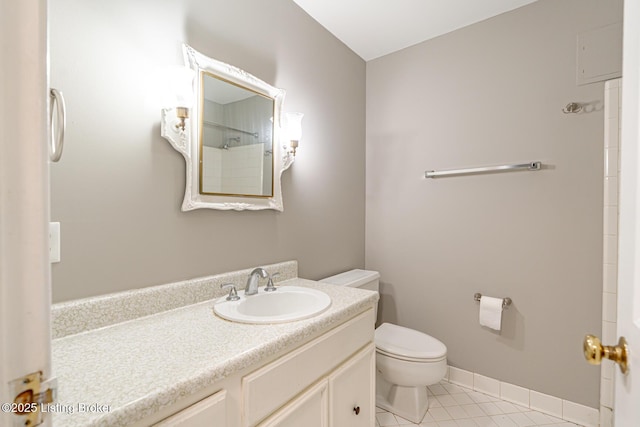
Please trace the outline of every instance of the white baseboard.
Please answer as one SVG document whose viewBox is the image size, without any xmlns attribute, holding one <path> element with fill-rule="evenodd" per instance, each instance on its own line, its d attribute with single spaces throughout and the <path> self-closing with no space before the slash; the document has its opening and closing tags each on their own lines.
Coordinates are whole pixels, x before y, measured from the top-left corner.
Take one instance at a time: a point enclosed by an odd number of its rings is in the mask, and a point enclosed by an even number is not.
<svg viewBox="0 0 640 427">
<path fill-rule="evenodd" d="M 522 406 L 571 422 L 587 427 L 600 427 L 600 411 L 596 409 L 535 391 L 471 372 L 450 366 L 448 372 L 447 378 L 449 382 Z"/>
</svg>

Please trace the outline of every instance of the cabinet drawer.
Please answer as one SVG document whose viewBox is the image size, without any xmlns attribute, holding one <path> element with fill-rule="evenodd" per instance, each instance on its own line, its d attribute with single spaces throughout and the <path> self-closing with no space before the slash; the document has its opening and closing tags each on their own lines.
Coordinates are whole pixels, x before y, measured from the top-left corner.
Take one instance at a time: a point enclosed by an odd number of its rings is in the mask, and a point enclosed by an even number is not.
<svg viewBox="0 0 640 427">
<path fill-rule="evenodd" d="M 374 332 L 373 310 L 370 309 L 318 338 L 274 362 L 244 377 L 242 382 L 243 404 L 243 426 L 252 427 L 271 413 L 289 401 L 306 388 L 328 373 L 358 350 L 373 340 Z"/>
<path fill-rule="evenodd" d="M 226 391 L 222 390 L 206 398 L 155 424 L 154 427 L 227 427 L 226 396 Z"/>
</svg>

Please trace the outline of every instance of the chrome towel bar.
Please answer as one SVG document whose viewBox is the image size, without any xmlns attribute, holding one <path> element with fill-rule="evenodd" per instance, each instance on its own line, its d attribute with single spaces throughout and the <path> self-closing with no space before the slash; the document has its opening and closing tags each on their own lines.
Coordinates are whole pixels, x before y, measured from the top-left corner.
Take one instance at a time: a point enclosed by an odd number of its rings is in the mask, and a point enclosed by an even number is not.
<svg viewBox="0 0 640 427">
<path fill-rule="evenodd" d="M 425 178 L 434 178 L 448 176 L 485 173 L 500 172 L 522 170 L 536 171 L 542 169 L 542 163 L 539 161 L 533 161 L 528 163 L 496 166 L 482 167 L 461 169 L 437 171 L 434 170 L 425 172 Z"/>
<path fill-rule="evenodd" d="M 217 128 L 229 130 L 249 135 L 253 136 L 254 138 L 258 138 L 259 135 L 258 132 L 252 132 L 232 127 L 231 127 L 217 123 L 211 121 L 203 120 L 203 124 L 206 125 L 212 126 Z"/>
<path fill-rule="evenodd" d="M 511 298 L 507 297 L 505 298 L 503 298 L 502 307 L 504 309 L 508 308 L 512 303 L 512 302 Z M 474 296 L 474 300 L 479 303 L 482 296 L 482 294 L 481 293 L 475 293 Z"/>
</svg>

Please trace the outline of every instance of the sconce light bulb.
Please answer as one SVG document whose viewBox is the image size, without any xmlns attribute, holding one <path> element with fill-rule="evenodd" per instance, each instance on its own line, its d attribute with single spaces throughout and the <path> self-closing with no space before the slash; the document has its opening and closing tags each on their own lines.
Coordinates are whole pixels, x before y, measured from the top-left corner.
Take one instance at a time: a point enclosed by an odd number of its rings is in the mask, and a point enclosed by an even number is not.
<svg viewBox="0 0 640 427">
<path fill-rule="evenodd" d="M 290 147 L 290 152 L 295 156 L 302 134 L 302 129 L 301 122 L 304 115 L 303 113 L 295 113 L 291 112 L 285 114 L 285 134 L 288 138 Z"/>
<path fill-rule="evenodd" d="M 298 148 L 299 142 L 298 140 L 290 140 L 290 145 L 293 156 L 295 157 L 296 153 L 296 149 Z"/>
<path fill-rule="evenodd" d="M 186 125 L 186 119 L 189 118 L 189 108 L 183 107 L 176 107 L 176 115 L 179 119 L 179 123 L 176 124 L 176 128 L 185 131 Z"/>
</svg>

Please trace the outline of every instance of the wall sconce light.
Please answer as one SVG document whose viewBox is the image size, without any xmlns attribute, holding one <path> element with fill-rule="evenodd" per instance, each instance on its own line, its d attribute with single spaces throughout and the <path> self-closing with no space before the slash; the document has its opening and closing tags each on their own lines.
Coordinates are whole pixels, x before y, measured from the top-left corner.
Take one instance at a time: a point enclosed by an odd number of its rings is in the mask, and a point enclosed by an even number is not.
<svg viewBox="0 0 640 427">
<path fill-rule="evenodd" d="M 178 117 L 179 121 L 179 122 L 175 124 L 176 129 L 180 129 L 181 131 L 185 131 L 186 123 L 186 119 L 190 118 L 189 117 L 189 108 L 187 107 L 176 107 L 176 116 Z"/>
<path fill-rule="evenodd" d="M 166 109 L 175 109 L 175 114 L 177 121 L 173 124 L 176 131 L 184 132 L 186 127 L 186 121 L 189 117 L 190 109 L 193 103 L 194 99 L 193 81 L 195 73 L 192 69 L 180 66 L 171 69 L 168 73 L 166 92 L 167 96 L 165 101 Z"/>
<path fill-rule="evenodd" d="M 285 113 L 285 135 L 286 139 L 289 143 L 290 151 L 293 155 L 295 157 L 298 146 L 301 139 L 302 133 L 302 129 L 301 124 L 304 114 L 300 113 L 291 112 L 289 113 Z"/>
</svg>

